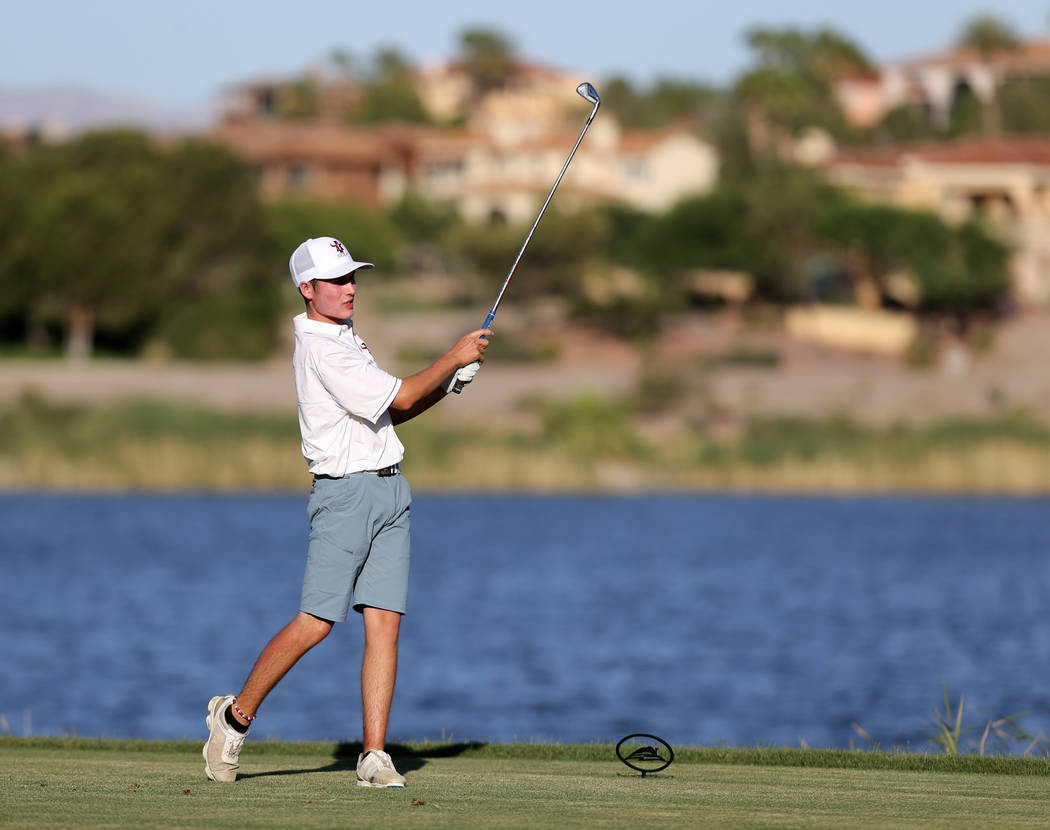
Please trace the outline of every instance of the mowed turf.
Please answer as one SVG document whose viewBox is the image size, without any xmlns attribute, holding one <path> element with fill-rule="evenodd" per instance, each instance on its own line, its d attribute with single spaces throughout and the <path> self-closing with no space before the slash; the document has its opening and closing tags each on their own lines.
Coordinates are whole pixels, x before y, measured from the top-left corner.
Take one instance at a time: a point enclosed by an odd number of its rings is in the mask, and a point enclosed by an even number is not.
<svg viewBox="0 0 1050 830">
<path fill-rule="evenodd" d="M 415 745 L 394 750 L 395 759 L 409 781 L 405 790 L 377 790 L 354 787 L 354 745 L 248 742 L 242 757 L 242 777 L 232 786 L 206 781 L 198 742 L 123 742 L 0 738 L 0 826 L 25 828 L 70 826 L 83 827 L 359 828 L 716 827 L 1044 827 L 1050 825 L 1050 763 L 1028 759 L 975 759 L 962 767 L 931 757 L 773 750 L 679 750 L 680 759 L 663 773 L 643 779 L 616 761 L 609 746 L 572 747 L 533 745 Z"/>
</svg>

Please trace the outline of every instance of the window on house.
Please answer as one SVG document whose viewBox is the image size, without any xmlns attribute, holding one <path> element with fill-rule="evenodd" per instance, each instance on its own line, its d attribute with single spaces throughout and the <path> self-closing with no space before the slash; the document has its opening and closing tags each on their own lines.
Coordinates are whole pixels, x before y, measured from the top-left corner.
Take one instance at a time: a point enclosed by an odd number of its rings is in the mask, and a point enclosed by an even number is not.
<svg viewBox="0 0 1050 830">
<path fill-rule="evenodd" d="M 288 184 L 290 188 L 298 190 L 306 187 L 308 180 L 308 170 L 306 165 L 302 163 L 292 163 L 288 169 Z"/>
<path fill-rule="evenodd" d="M 454 159 L 450 160 L 443 160 L 432 162 L 427 166 L 427 173 L 429 178 L 436 178 L 454 176 L 460 175 L 463 170 L 463 162 L 459 159 Z"/>
<path fill-rule="evenodd" d="M 257 110 L 260 115 L 271 115 L 275 113 L 276 109 L 276 101 L 273 91 L 269 89 L 259 90 L 257 97 Z"/>
<path fill-rule="evenodd" d="M 644 160 L 639 157 L 630 157 L 624 161 L 623 167 L 624 172 L 627 177 L 631 179 L 640 179 L 645 177 L 646 173 L 646 166 Z"/>
</svg>

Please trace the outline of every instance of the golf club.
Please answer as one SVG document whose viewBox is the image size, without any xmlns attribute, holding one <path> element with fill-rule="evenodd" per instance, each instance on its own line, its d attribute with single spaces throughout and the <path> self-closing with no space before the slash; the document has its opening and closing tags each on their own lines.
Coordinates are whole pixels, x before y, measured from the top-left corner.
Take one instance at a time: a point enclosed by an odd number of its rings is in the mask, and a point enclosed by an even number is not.
<svg viewBox="0 0 1050 830">
<path fill-rule="evenodd" d="M 496 314 L 499 305 L 531 238 L 567 169 L 573 157 L 593 119 L 600 105 L 600 98 L 595 87 L 590 82 L 583 82 L 575 89 L 578 94 L 593 105 L 592 109 L 580 134 L 559 173 L 550 192 L 540 209 L 514 261 L 494 303 L 486 318 L 482 328 L 489 328 Z M 453 391 L 457 394 L 461 392 L 463 384 L 457 381 L 453 387 Z"/>
</svg>

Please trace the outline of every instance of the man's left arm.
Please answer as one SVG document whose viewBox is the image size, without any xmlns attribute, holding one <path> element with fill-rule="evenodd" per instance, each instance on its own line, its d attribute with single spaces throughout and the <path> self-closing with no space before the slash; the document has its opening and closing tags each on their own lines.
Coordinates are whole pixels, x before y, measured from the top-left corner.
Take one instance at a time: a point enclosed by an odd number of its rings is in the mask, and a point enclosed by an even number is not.
<svg viewBox="0 0 1050 830">
<path fill-rule="evenodd" d="M 388 410 L 392 421 L 395 426 L 410 420 L 430 408 L 447 395 L 444 383 L 422 398 L 414 405 L 407 409 L 398 409 L 392 406 Z"/>
<path fill-rule="evenodd" d="M 405 422 L 427 410 L 452 391 L 458 378 L 461 385 L 471 382 L 484 358 L 484 352 L 488 345 L 487 337 L 493 333 L 488 329 L 481 329 L 464 336 L 444 355 L 427 368 L 404 379 L 388 409 L 392 421 L 395 425 Z M 453 371 L 441 379 L 444 372 L 448 372 L 451 365 Z"/>
</svg>

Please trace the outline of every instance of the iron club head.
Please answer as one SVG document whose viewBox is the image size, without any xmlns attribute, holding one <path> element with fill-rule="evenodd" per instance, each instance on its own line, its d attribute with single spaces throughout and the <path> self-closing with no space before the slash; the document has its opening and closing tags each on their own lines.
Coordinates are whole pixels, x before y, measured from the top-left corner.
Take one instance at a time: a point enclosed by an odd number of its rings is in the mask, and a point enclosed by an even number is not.
<svg viewBox="0 0 1050 830">
<path fill-rule="evenodd" d="M 594 86 L 588 82 L 582 82 L 576 89 L 577 93 L 586 100 L 597 107 L 600 103 L 600 98 L 598 93 Z"/>
</svg>

